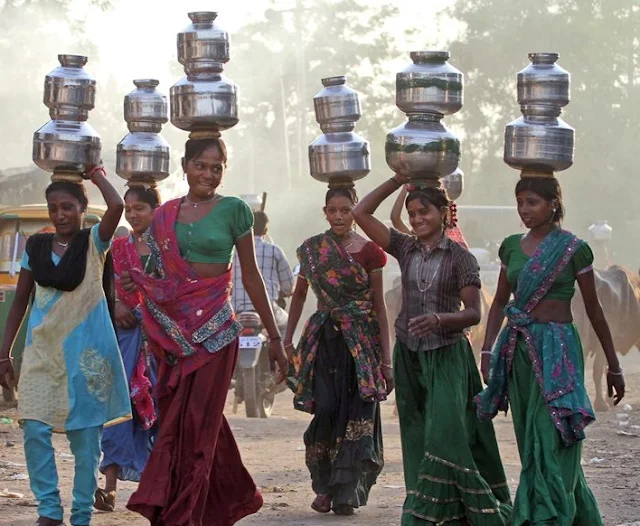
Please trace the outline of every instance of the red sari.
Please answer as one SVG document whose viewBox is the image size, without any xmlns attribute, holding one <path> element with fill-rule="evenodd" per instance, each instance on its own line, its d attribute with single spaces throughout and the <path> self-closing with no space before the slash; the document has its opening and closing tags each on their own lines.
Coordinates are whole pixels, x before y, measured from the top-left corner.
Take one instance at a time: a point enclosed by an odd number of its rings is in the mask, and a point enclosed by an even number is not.
<svg viewBox="0 0 640 526">
<path fill-rule="evenodd" d="M 150 349 L 159 361 L 156 395 L 158 401 L 160 425 L 157 439 L 137 490 L 130 498 L 127 508 L 145 516 L 153 526 L 229 526 L 260 509 L 263 502 L 261 494 L 243 464 L 234 438 L 223 411 L 237 356 L 239 325 L 230 306 L 231 272 L 216 278 L 200 278 L 180 255 L 175 230 L 181 200 L 171 200 L 156 211 L 148 240 L 160 279 L 150 278 L 139 270 L 132 270 L 132 277 L 144 295 L 143 316 Z"/>
</svg>

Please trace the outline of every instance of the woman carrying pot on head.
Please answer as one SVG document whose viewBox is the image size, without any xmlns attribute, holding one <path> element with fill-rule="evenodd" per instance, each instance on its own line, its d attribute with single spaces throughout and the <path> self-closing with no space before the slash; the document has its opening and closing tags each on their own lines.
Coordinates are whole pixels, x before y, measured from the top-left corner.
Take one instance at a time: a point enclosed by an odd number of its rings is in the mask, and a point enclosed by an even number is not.
<svg viewBox="0 0 640 526">
<path fill-rule="evenodd" d="M 150 249 L 142 237 L 152 222 L 154 212 L 161 202 L 157 189 L 140 186 L 131 186 L 124 195 L 125 217 L 132 229 L 132 233 L 114 240 L 111 249 L 116 285 L 115 319 L 118 342 L 129 384 L 134 419 L 105 430 L 102 437 L 103 459 L 99 468 L 106 478 L 105 489 L 99 488 L 96 493 L 94 508 L 105 511 L 114 511 L 118 480 L 138 482 L 148 459 L 156 432 L 156 411 L 151 391 L 156 382 L 155 360 L 148 351 L 142 325 L 141 300 L 139 291 L 126 292 L 119 278 L 133 267 L 149 274 L 153 271 Z"/>
<path fill-rule="evenodd" d="M 398 173 L 365 197 L 352 211 L 356 222 L 373 241 L 397 259 L 401 267 L 403 294 L 402 308 L 395 325 L 397 339 L 394 351 L 394 371 L 407 495 L 404 503 L 402 526 L 438 524 L 488 526 L 508 524 L 510 496 L 492 424 L 477 421 L 472 397 L 482 389 L 480 377 L 469 342 L 464 331 L 480 321 L 480 281 L 478 264 L 470 252 L 446 236 L 445 229 L 449 226 L 450 202 L 444 189 L 437 187 L 418 188 L 408 193 L 405 204 L 414 235 L 404 234 L 395 229 L 390 229 L 373 215 L 381 202 L 408 181 Z"/>
<path fill-rule="evenodd" d="M 510 405 L 522 468 L 511 521 L 511 526 L 552 524 L 556 526 L 595 526 L 603 524 L 594 496 L 587 486 L 581 464 L 581 450 L 585 427 L 595 419 L 584 384 L 583 352 L 576 327 L 572 322 L 571 301 L 577 281 L 582 293 L 587 314 L 606 354 L 609 367 L 607 377 L 610 397 L 615 390 L 615 405 L 623 398 L 625 389 L 624 377 L 615 353 L 609 328 L 596 292 L 592 265 L 593 255 L 588 245 L 573 234 L 559 228 L 564 212 L 560 185 L 555 178 L 521 178 L 515 189 L 518 212 L 529 232 L 506 237 L 499 250 L 502 266 L 495 296 L 489 314 L 482 354 L 482 374 L 488 386 L 477 398 L 479 417 L 485 419 L 492 418 Z M 507 326 L 500 332 L 505 315 Z"/>
<path fill-rule="evenodd" d="M 242 200 L 217 194 L 227 161 L 226 148 L 222 139 L 212 137 L 187 140 L 183 165 L 189 187 L 186 197 L 169 201 L 157 209 L 148 234 L 144 236 L 150 246 L 155 276 L 149 276 L 139 268 L 133 268 L 121 279 L 125 290 L 137 287 L 142 295 L 143 322 L 149 345 L 158 362 L 156 395 L 159 412 L 159 428 L 153 449 L 137 490 L 128 502 L 128 508 L 143 515 L 155 526 L 182 526 L 231 525 L 261 508 L 263 499 L 243 464 L 235 440 L 223 412 L 237 357 L 240 325 L 236 320 L 230 302 L 232 260 L 234 247 L 238 253 L 245 288 L 268 333 L 270 362 L 274 371 L 278 365 L 282 382 L 286 371 L 287 361 L 263 280 L 258 270 L 254 251 L 252 210 Z"/>
<path fill-rule="evenodd" d="M 38 502 L 38 526 L 55 526 L 63 523 L 63 510 L 60 498 L 52 437 L 53 432 L 66 433 L 75 461 L 71 522 L 73 526 L 90 525 L 101 452 L 100 443 L 103 427 L 132 418 L 125 374 L 110 313 L 113 302 L 113 274 L 106 262 L 111 239 L 122 215 L 123 200 L 106 178 L 103 167 L 95 167 L 85 175 L 99 188 L 108 207 L 100 223 L 90 228 L 82 228 L 88 203 L 84 185 L 68 182 L 53 182 L 45 191 L 49 216 L 56 233 L 34 234 L 27 241 L 14 301 L 8 318 L 0 352 L 0 383 L 6 387 L 7 376 L 14 376 L 9 353 L 35 288 L 35 295 L 28 323 L 27 336 L 20 379 L 19 417 L 24 433 L 24 447 L 31 488 Z"/>
<path fill-rule="evenodd" d="M 304 436 L 306 459 L 316 497 L 312 504 L 314 510 L 324 514 L 332 510 L 339 515 L 353 515 L 355 508 L 366 505 L 369 493 L 383 467 L 383 453 L 379 404 L 393 388 L 388 324 L 383 292 L 382 270 L 387 260 L 382 250 L 353 231 L 352 208 L 357 200 L 354 189 L 337 188 L 328 190 L 324 212 L 330 228 L 326 232 L 307 239 L 298 250 L 300 271 L 289 313 L 289 321 L 284 343 L 293 364 L 290 385 L 294 392 L 294 408 L 315 415 Z M 318 309 L 308 321 L 296 348 L 291 341 L 300 318 L 309 286 L 317 297 Z"/>
</svg>

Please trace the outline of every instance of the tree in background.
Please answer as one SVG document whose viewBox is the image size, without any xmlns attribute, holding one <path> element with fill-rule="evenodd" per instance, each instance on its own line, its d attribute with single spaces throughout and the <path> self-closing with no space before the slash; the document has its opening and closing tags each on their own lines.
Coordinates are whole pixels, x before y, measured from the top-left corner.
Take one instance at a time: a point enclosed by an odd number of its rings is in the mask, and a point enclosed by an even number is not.
<svg viewBox="0 0 640 526">
<path fill-rule="evenodd" d="M 597 219 L 609 219 L 614 229 L 614 242 L 621 257 L 627 233 L 640 227 L 635 199 L 640 189 L 640 178 L 634 177 L 637 171 L 634 146 L 640 131 L 639 111 L 640 89 L 640 5 L 637 0 L 594 0 L 587 2 L 580 0 L 458 0 L 445 16 L 462 25 L 460 37 L 449 45 L 452 63 L 465 73 L 465 107 L 449 121 L 465 130 L 462 167 L 468 175 L 465 201 L 477 204 L 512 204 L 517 173 L 502 162 L 504 125 L 520 116 L 516 98 L 516 73 L 528 64 L 527 53 L 535 51 L 554 51 L 560 53 L 559 64 L 571 73 L 571 101 L 561 117 L 576 129 L 575 166 L 559 175 L 569 207 L 568 223 L 584 235 L 588 226 Z M 628 253 L 629 262 L 637 268 L 636 254 Z"/>
<path fill-rule="evenodd" d="M 296 8 L 280 11 L 269 9 L 262 20 L 247 25 L 232 34 L 231 60 L 224 70 L 239 87 L 240 124 L 227 134 L 231 152 L 229 186 L 239 193 L 268 191 L 269 195 L 268 213 L 275 217 L 279 232 L 286 231 L 285 239 L 277 239 L 291 250 L 307 235 L 315 233 L 324 225 L 321 212 L 326 186 L 310 179 L 307 152 L 308 146 L 321 132 L 314 115 L 313 96 L 322 89 L 321 78 L 346 74 L 348 85 L 360 93 L 363 116 L 356 125 L 356 132 L 370 141 L 373 171 L 358 187 L 363 191 L 388 173 L 384 157 L 384 142 L 387 131 L 401 122 L 405 117 L 395 106 L 394 89 L 395 71 L 392 61 L 399 58 L 409 63 L 408 53 L 400 50 L 397 37 L 387 30 L 387 24 L 398 12 L 394 6 L 373 7 L 359 0 L 321 0 L 305 2 L 298 0 Z M 307 209 L 310 220 L 302 225 L 291 217 L 293 213 L 301 213 Z"/>
</svg>

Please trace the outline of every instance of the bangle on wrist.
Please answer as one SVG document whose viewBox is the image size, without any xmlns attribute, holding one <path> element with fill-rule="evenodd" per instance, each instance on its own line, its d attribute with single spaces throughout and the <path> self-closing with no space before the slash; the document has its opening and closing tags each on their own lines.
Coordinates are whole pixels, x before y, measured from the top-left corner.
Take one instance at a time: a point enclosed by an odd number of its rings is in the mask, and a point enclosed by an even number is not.
<svg viewBox="0 0 640 526">
<path fill-rule="evenodd" d="M 388 364 L 382 363 L 381 366 L 382 368 L 386 368 L 392 370 L 393 368 L 394 367 L 390 364 Z"/>
<path fill-rule="evenodd" d="M 493 355 L 493 351 L 489 350 L 483 350 L 482 352 L 481 350 L 481 355 Z"/>
<path fill-rule="evenodd" d="M 274 341 L 280 340 L 282 339 L 281 335 L 278 335 L 274 337 L 269 336 L 268 338 L 269 342 Z"/>
<path fill-rule="evenodd" d="M 618 371 L 615 372 L 610 370 L 611 369 L 607 368 L 607 374 L 610 374 L 614 376 L 621 376 L 623 375 L 623 371 L 621 367 L 619 365 L 618 367 Z"/>
<path fill-rule="evenodd" d="M 7 362 L 12 360 L 12 358 L 11 356 L 7 356 L 9 357 L 0 358 L 0 363 L 2 363 Z"/>
<path fill-rule="evenodd" d="M 295 347 L 293 343 L 289 343 L 285 345 L 284 346 L 285 349 L 289 348 L 293 348 Z"/>
<path fill-rule="evenodd" d="M 441 318 L 439 314 L 437 313 L 433 313 L 437 321 L 437 327 L 441 327 Z"/>
</svg>

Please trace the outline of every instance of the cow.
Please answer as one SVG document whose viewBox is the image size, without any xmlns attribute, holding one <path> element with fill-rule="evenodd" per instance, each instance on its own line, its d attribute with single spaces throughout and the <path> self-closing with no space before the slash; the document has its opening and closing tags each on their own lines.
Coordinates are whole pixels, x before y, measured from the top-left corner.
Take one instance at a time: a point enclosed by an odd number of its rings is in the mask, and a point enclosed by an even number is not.
<svg viewBox="0 0 640 526">
<path fill-rule="evenodd" d="M 604 270 L 595 270 L 594 275 L 597 292 L 610 328 L 616 353 L 625 355 L 640 342 L 640 276 L 621 266 L 614 265 Z M 585 357 L 594 357 L 593 378 L 595 389 L 594 408 L 599 411 L 606 411 L 608 407 L 604 396 L 602 383 L 606 362 L 606 358 L 603 350 L 587 316 L 579 287 L 572 302 L 573 317 L 581 338 Z"/>
</svg>

